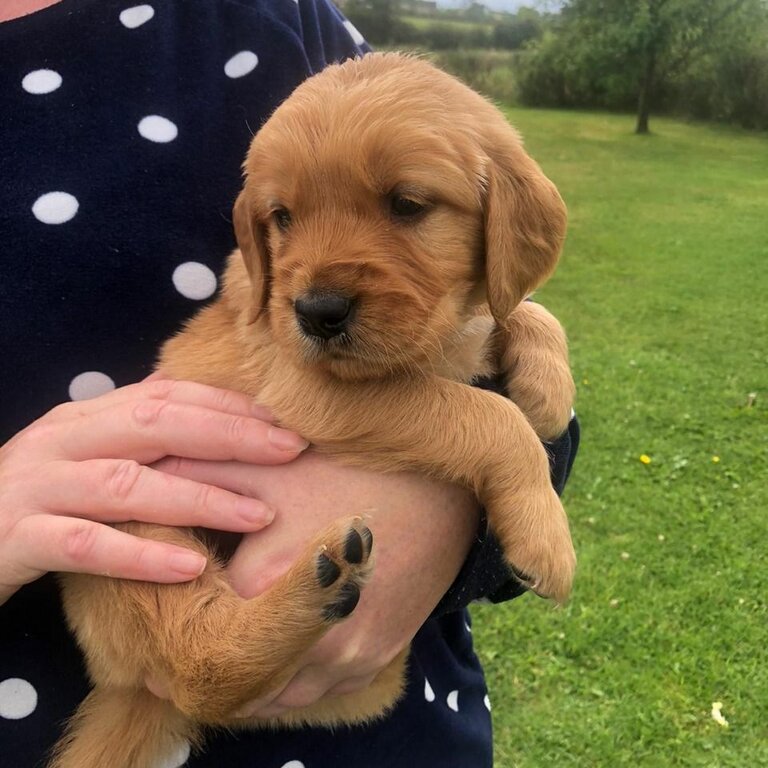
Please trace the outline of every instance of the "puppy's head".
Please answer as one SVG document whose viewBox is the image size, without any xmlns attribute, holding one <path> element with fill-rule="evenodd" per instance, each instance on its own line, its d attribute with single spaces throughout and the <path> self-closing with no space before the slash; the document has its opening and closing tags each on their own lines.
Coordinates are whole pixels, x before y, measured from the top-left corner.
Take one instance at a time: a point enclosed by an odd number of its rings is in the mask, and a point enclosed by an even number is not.
<svg viewBox="0 0 768 768">
<path fill-rule="evenodd" d="M 547 277 L 556 264 L 565 231 L 565 208 L 556 190 L 524 150 L 518 136 L 495 107 L 453 78 L 419 59 L 384 53 L 330 67 L 301 85 L 265 124 L 254 139 L 245 164 L 246 181 L 233 211 L 236 235 L 253 283 L 253 316 L 267 313 L 275 340 L 291 348 L 304 362 L 319 365 L 344 378 L 380 376 L 406 368 L 425 369 L 439 363 L 444 343 L 455 335 L 486 299 L 496 320 L 502 325 L 519 301 Z"/>
</svg>

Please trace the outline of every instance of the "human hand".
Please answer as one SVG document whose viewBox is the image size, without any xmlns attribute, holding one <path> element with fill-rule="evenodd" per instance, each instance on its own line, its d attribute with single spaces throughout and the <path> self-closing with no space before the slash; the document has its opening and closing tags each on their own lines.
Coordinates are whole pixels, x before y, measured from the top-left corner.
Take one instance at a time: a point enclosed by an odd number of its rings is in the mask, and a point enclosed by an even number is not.
<svg viewBox="0 0 768 768">
<path fill-rule="evenodd" d="M 301 660 L 295 676 L 281 689 L 242 708 L 241 716 L 273 717 L 291 708 L 307 706 L 324 697 L 350 693 L 366 686 L 406 647 L 455 579 L 467 555 L 478 526 L 477 504 L 470 492 L 411 473 L 381 474 L 344 465 L 310 451 L 288 465 L 266 468 L 235 463 L 193 462 L 161 462 L 160 468 L 247 495 L 254 495 L 280 508 L 280 514 L 268 529 L 245 536 L 228 567 L 232 585 L 246 599 L 264 591 L 290 566 L 317 531 L 336 518 L 361 513 L 374 535 L 375 570 L 350 618 L 332 628 Z M 153 690 L 163 696 L 155 681 L 149 683 Z"/>
<path fill-rule="evenodd" d="M 165 380 L 154 376 L 141 383 L 123 387 L 101 397 L 57 406 L 0 447 L 0 606 L 20 587 L 49 571 L 74 571 L 169 583 L 190 580 L 202 573 L 206 559 L 184 548 L 139 538 L 114 529 L 108 524 L 133 520 L 183 526 L 208 526 L 223 530 L 255 531 L 271 523 L 274 509 L 254 496 L 244 498 L 231 491 L 158 471 L 147 465 L 171 454 L 201 460 L 236 460 L 260 464 L 277 464 L 293 460 L 308 444 L 297 435 L 272 425 L 270 413 L 243 395 L 190 382 Z"/>
</svg>

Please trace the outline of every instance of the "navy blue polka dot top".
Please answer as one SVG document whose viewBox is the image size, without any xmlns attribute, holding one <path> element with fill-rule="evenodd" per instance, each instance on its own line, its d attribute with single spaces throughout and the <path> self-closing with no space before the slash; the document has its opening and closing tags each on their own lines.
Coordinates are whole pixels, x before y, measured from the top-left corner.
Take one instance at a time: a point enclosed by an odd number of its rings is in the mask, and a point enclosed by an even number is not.
<svg viewBox="0 0 768 768">
<path fill-rule="evenodd" d="M 45 9 L 0 26 L 0 444 L 58 403 L 91 397 L 140 379 L 150 372 L 158 345 L 215 293 L 224 259 L 234 246 L 230 211 L 241 183 L 241 164 L 252 135 L 299 83 L 329 63 L 367 52 L 361 34 L 326 0 L 65 0 Z M 466 604 L 475 598 L 507 599 L 521 593 L 482 523 L 476 543 L 456 583 L 414 641 L 406 698 L 388 719 L 364 728 L 212 734 L 203 753 L 190 755 L 189 744 L 166 756 L 163 768 L 374 768 L 395 767 L 486 768 L 492 764 L 490 702 L 472 643 Z M 54 581 L 49 575 L 18 591 L 0 610 L 0 768 L 41 767 L 65 720 L 89 690 L 80 655 L 64 624 Z M 563 488 L 578 436 L 576 423 L 551 449 L 554 485 Z"/>
</svg>

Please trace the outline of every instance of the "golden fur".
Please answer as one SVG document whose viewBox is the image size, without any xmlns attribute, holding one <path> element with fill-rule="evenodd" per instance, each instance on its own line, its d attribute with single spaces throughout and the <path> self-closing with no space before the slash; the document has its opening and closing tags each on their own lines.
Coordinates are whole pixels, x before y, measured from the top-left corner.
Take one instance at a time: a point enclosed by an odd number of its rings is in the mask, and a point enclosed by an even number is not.
<svg viewBox="0 0 768 768">
<path fill-rule="evenodd" d="M 239 248 L 229 260 L 220 300 L 203 310 L 163 349 L 159 364 L 169 375 L 245 392 L 270 407 L 281 423 L 303 434 L 318 450 L 379 470 L 415 469 L 474 490 L 510 562 L 540 594 L 562 600 L 569 594 L 575 562 L 566 516 L 550 482 L 546 452 L 538 438 L 553 438 L 568 425 L 573 391 L 564 336 L 558 322 L 541 307 L 522 300 L 554 270 L 565 233 L 566 212 L 561 199 L 498 110 L 462 84 L 421 60 L 387 53 L 328 68 L 299 87 L 255 136 L 245 164 L 245 184 L 233 211 Z M 137 534 L 191 546 L 211 557 L 206 573 L 190 584 L 158 585 L 79 575 L 63 577 L 65 609 L 85 655 L 95 688 L 74 719 L 53 760 L 55 768 L 146 768 L 183 738 L 196 742 L 202 726 L 258 726 L 233 719 L 238 708 L 292 676 L 297 658 L 339 617 L 327 607 L 342 605 L 348 584 L 363 585 L 371 561 L 366 529 L 352 517 L 323 530 L 291 570 L 266 593 L 249 601 L 236 596 L 206 542 L 192 531 L 133 523 L 122 527 Z M 405 652 L 368 689 L 291 712 L 273 722 L 291 725 L 363 721 L 383 714 L 402 694 Z M 355 316 L 345 337 L 321 343 L 304 335 L 296 320 L 294 301 L 312 288 L 355 296 Z M 474 377 L 496 369 L 505 372 L 514 402 L 468 385 Z M 318 577 L 319 556 L 335 561 L 341 576 L 326 587 Z M 147 675 L 167 682 L 172 701 L 160 701 L 143 688 Z M 415 203 L 420 215 L 400 217 L 393 208 L 393 197 Z M 348 555 L 349 538 L 365 542 L 360 559 Z"/>
</svg>

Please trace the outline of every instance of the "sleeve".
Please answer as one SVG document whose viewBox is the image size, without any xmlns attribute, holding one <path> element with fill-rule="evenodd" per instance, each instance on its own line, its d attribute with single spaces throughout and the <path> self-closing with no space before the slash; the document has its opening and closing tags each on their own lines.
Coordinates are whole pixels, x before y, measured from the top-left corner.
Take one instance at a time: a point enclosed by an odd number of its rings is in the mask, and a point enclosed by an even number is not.
<svg viewBox="0 0 768 768">
<path fill-rule="evenodd" d="M 516 578 L 506 562 L 499 542 L 489 530 L 486 514 L 483 510 L 474 543 L 458 576 L 433 613 L 434 618 L 463 608 L 473 601 L 484 599 L 494 603 L 504 602 L 520 596 L 527 590 Z M 578 420 L 574 415 L 567 429 L 557 440 L 544 444 L 549 456 L 551 480 L 557 493 L 561 495 L 570 473 L 579 446 L 580 430 Z M 500 376 L 479 381 L 477 386 L 505 395 Z"/>
</svg>

